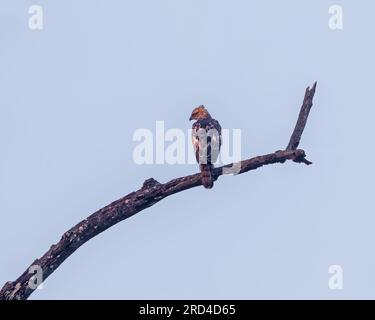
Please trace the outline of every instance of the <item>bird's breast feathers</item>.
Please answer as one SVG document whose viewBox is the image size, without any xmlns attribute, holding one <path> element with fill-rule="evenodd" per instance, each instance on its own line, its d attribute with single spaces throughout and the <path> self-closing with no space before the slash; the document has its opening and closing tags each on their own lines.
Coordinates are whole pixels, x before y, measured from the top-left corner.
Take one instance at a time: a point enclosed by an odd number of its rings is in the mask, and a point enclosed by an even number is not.
<svg viewBox="0 0 375 320">
<path fill-rule="evenodd" d="M 221 127 L 218 121 L 212 118 L 207 119 L 202 119 L 197 121 L 193 124 L 192 139 L 194 150 L 196 154 L 197 161 L 200 163 L 209 163 L 213 163 L 217 160 L 221 145 Z M 202 161 L 202 155 L 206 155 L 207 159 Z"/>
</svg>

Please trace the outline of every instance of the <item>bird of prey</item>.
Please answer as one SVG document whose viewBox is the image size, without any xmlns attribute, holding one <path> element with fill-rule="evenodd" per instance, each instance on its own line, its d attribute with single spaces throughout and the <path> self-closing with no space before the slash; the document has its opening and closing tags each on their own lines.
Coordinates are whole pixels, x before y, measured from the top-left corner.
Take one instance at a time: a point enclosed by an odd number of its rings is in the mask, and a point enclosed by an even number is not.
<svg viewBox="0 0 375 320">
<path fill-rule="evenodd" d="M 213 119 L 205 107 L 202 105 L 193 110 L 189 120 L 196 120 L 192 127 L 192 140 L 195 153 L 196 159 L 200 167 L 202 184 L 205 188 L 209 189 L 213 187 L 214 180 L 213 173 L 213 163 L 215 163 L 219 155 L 221 144 L 221 126 L 217 120 Z"/>
</svg>

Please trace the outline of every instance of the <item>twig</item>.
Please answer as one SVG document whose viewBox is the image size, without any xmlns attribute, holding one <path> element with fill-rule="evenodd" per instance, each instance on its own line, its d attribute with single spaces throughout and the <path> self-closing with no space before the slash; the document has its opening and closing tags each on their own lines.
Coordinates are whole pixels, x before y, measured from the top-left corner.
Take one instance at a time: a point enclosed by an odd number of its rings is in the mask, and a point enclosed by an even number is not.
<svg viewBox="0 0 375 320">
<path fill-rule="evenodd" d="M 313 99 L 315 92 L 317 84 L 317 82 L 315 82 L 312 87 L 313 88 L 308 87 L 306 88 L 305 95 L 303 101 L 297 121 L 293 132 L 286 150 L 296 150 L 300 142 L 301 137 L 307 121 L 309 113 L 313 104 Z"/>
</svg>

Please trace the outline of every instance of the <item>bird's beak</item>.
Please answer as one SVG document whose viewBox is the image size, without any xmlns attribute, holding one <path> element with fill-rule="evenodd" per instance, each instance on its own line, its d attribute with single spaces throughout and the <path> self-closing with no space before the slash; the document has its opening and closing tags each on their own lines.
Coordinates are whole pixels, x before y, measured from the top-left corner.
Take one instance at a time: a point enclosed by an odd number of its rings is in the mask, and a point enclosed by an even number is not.
<svg viewBox="0 0 375 320">
<path fill-rule="evenodd" d="M 190 116 L 189 121 L 193 120 L 192 116 Z"/>
</svg>

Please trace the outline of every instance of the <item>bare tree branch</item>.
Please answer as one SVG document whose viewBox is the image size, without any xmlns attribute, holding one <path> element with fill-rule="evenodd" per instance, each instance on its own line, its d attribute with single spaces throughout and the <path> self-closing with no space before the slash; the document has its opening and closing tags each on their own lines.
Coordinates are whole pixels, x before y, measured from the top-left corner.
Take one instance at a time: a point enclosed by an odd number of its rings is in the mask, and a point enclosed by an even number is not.
<svg viewBox="0 0 375 320">
<path fill-rule="evenodd" d="M 16 280 L 12 282 L 7 282 L 0 291 L 0 300 L 27 299 L 36 287 L 28 284 L 34 284 L 36 275 L 29 272 L 31 266 L 39 266 L 42 270 L 43 280 L 53 273 L 65 260 L 87 241 L 114 225 L 155 204 L 161 200 L 176 193 L 198 186 L 202 185 L 200 172 L 197 174 L 181 177 L 162 184 L 152 178 L 145 181 L 141 189 L 131 193 L 99 210 L 88 217 L 63 234 L 59 242 L 51 247 L 43 256 L 35 260 L 25 272 Z M 308 164 L 312 163 L 305 159 L 305 151 L 297 149 L 312 105 L 312 100 L 315 92 L 316 82 L 311 89 L 307 88 L 301 110 L 295 128 L 288 145 L 287 149 L 241 161 L 236 164 L 232 164 L 214 169 L 214 178 L 217 179 L 222 175 L 230 172 L 231 168 L 241 168 L 237 174 L 241 174 L 258 168 L 262 166 L 277 163 L 283 163 L 287 160 Z"/>
<path fill-rule="evenodd" d="M 307 121 L 309 113 L 313 104 L 313 99 L 315 92 L 317 84 L 317 82 L 315 82 L 312 87 L 313 88 L 307 87 L 306 90 L 305 95 L 295 127 L 286 150 L 296 150 L 300 142 L 301 137 Z"/>
</svg>

